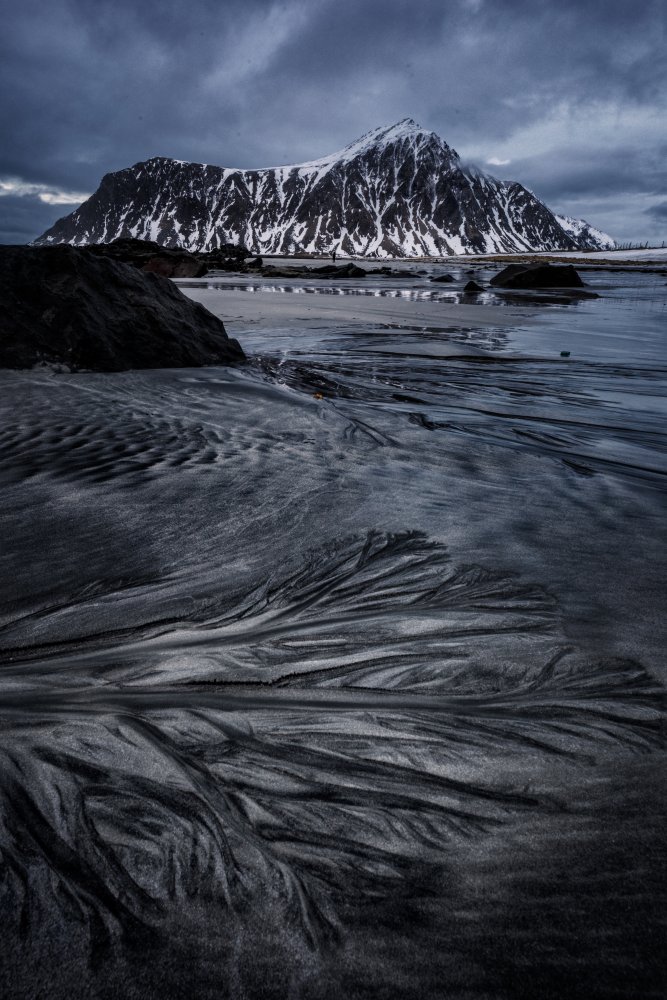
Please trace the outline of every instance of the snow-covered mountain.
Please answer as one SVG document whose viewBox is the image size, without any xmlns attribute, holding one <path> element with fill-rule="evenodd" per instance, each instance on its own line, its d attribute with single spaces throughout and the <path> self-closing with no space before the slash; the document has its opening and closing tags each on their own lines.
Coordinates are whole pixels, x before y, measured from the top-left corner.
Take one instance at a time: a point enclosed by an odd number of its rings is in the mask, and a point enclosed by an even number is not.
<svg viewBox="0 0 667 1000">
<path fill-rule="evenodd" d="M 122 236 L 149 239 L 169 247 L 183 247 L 190 250 L 211 250 L 227 243 L 243 244 L 254 253 L 282 253 L 330 251 L 388 257 L 545 250 L 605 248 L 614 242 L 581 221 L 559 218 L 521 184 L 502 181 L 462 164 L 458 154 L 435 134 L 406 119 L 392 126 L 374 129 L 341 151 L 311 162 L 256 170 L 233 169 L 157 157 L 105 176 L 96 192 L 78 209 L 62 219 L 37 240 L 36 244 L 109 242 Z"/>
<path fill-rule="evenodd" d="M 575 239 L 580 249 L 600 250 L 613 249 L 616 245 L 614 240 L 609 236 L 584 220 L 563 216 L 556 215 L 555 217 L 563 230 Z"/>
</svg>

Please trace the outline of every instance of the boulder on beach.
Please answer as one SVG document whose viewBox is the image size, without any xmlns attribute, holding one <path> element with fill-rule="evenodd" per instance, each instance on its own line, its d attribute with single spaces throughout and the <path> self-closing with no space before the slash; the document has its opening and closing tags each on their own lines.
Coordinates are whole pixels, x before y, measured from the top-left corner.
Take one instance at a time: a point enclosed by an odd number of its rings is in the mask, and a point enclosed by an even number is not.
<svg viewBox="0 0 667 1000">
<path fill-rule="evenodd" d="M 413 273 L 406 270 L 393 269 L 388 266 L 383 266 L 379 268 L 371 268 L 366 271 L 366 275 L 379 275 L 384 277 L 407 278 L 413 277 Z"/>
<path fill-rule="evenodd" d="M 129 238 L 120 238 L 108 244 L 90 244 L 78 248 L 84 252 L 134 266 L 139 269 L 169 277 L 199 277 L 207 272 L 208 266 L 184 249 L 166 248 L 152 241 Z"/>
<path fill-rule="evenodd" d="M 367 273 L 365 269 L 358 266 L 352 263 L 350 263 L 338 269 L 338 274 L 334 275 L 334 277 L 339 277 L 343 278 L 352 277 L 357 278 L 366 277 Z"/>
<path fill-rule="evenodd" d="M 217 249 L 206 252 L 200 251 L 196 252 L 192 255 L 209 270 L 218 270 L 244 273 L 246 269 L 246 261 L 249 256 L 248 250 L 242 245 L 227 244 Z M 261 267 L 261 258 L 257 258 L 260 262 Z"/>
<path fill-rule="evenodd" d="M 179 247 L 166 247 L 152 241 L 126 237 L 121 237 L 109 243 L 89 244 L 78 248 L 89 253 L 132 265 L 138 268 L 167 277 L 202 277 L 210 270 L 244 271 L 248 252 L 244 246 L 227 244 L 217 249 L 206 252 L 191 252 Z"/>
<path fill-rule="evenodd" d="M 491 279 L 490 284 L 496 287 L 516 289 L 565 288 L 578 288 L 583 287 L 584 283 L 575 269 L 572 265 L 563 265 L 559 266 L 546 263 L 518 263 L 509 265 Z"/>
<path fill-rule="evenodd" d="M 366 270 L 356 265 L 352 262 L 340 266 L 329 265 L 308 269 L 310 273 L 331 278 L 346 278 L 353 277 L 357 278 L 366 277 L 367 273 Z"/>
<path fill-rule="evenodd" d="M 266 265 L 261 268 L 261 276 L 269 278 L 301 278 L 310 276 L 310 272 L 307 268 L 306 270 L 286 267 L 279 267 L 272 265 Z"/>
<path fill-rule="evenodd" d="M 181 253 L 181 251 L 171 251 L 157 243 L 152 241 L 128 237 L 122 237 L 107 243 L 96 243 L 86 244 L 77 248 L 94 255 L 109 258 L 123 263 L 130 264 L 140 268 L 150 259 L 169 252 Z M 187 250 L 182 252 L 187 255 Z"/>
<path fill-rule="evenodd" d="M 191 278 L 202 277 L 208 273 L 208 266 L 190 255 L 180 257 L 176 255 L 169 256 L 161 255 L 149 259 L 142 265 L 141 270 L 145 272 L 152 273 L 171 278 L 176 277 Z"/>
<path fill-rule="evenodd" d="M 473 280 L 469 280 L 464 287 L 463 292 L 470 294 L 475 294 L 484 291 L 483 287 Z"/>
<path fill-rule="evenodd" d="M 447 273 L 439 275 L 433 276 L 430 280 L 437 283 L 451 283 L 455 281 L 454 277 L 450 274 Z"/>
<path fill-rule="evenodd" d="M 341 279 L 366 277 L 367 271 L 350 262 L 340 267 L 332 264 L 312 268 L 308 267 L 296 268 L 267 265 L 262 268 L 262 276 L 270 278 L 295 278 L 302 279 L 315 277 L 320 278 Z"/>
<path fill-rule="evenodd" d="M 30 368 L 40 363 L 63 365 L 72 370 L 110 371 L 199 366 L 243 361 L 245 356 L 237 341 L 228 338 L 223 323 L 201 305 L 186 298 L 170 280 L 65 244 L 51 247 L 0 246 L 0 368 Z"/>
</svg>

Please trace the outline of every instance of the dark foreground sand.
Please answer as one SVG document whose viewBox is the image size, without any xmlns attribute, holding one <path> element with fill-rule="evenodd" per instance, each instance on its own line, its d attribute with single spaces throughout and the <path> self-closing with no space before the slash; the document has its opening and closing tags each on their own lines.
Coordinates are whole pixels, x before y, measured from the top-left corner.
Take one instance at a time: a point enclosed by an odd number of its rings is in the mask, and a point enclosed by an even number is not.
<svg viewBox="0 0 667 1000">
<path fill-rule="evenodd" d="M 660 328 L 662 284 L 644 274 L 618 292 L 597 286 L 601 299 L 543 308 L 401 301 L 384 297 L 193 289 L 188 292 L 218 312 L 252 358 L 248 366 L 109 374 L 0 373 L 0 588 L 0 993 L 3 998 L 224 998 L 540 1000 L 661 998 L 664 984 L 665 823 L 664 632 L 665 520 L 664 343 Z"/>
</svg>

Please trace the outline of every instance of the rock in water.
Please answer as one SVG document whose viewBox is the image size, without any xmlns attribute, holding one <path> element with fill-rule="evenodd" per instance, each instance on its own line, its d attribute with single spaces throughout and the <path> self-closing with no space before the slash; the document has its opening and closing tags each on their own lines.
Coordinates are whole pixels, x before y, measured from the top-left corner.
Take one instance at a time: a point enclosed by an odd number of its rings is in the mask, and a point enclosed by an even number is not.
<svg viewBox="0 0 667 1000">
<path fill-rule="evenodd" d="M 469 280 L 464 287 L 463 292 L 470 294 L 475 294 L 484 291 L 483 287 L 473 280 Z"/>
<path fill-rule="evenodd" d="M 583 287 L 584 283 L 575 269 L 572 265 L 556 266 L 549 264 L 525 264 L 517 263 L 508 266 L 490 280 L 490 284 L 497 287 L 516 289 L 561 288 L 578 288 Z"/>
<path fill-rule="evenodd" d="M 360 268 L 351 262 L 342 266 L 328 265 L 313 268 L 305 267 L 300 268 L 286 267 L 279 267 L 268 265 L 262 268 L 262 276 L 272 278 L 308 278 L 312 277 L 334 279 L 365 278 L 368 272 L 364 268 Z"/>
<path fill-rule="evenodd" d="M 361 268 L 351 262 L 338 269 L 334 277 L 347 278 L 366 278 L 366 273 L 365 269 Z"/>
<path fill-rule="evenodd" d="M 29 368 L 41 362 L 64 364 L 72 370 L 113 371 L 148 368 L 188 367 L 243 361 L 245 356 L 237 341 L 227 337 L 223 323 L 201 305 L 186 298 L 168 279 L 67 246 L 40 248 L 17 246 L 0 247 L 0 305 L 3 313 L 0 328 L 0 367 Z"/>
</svg>

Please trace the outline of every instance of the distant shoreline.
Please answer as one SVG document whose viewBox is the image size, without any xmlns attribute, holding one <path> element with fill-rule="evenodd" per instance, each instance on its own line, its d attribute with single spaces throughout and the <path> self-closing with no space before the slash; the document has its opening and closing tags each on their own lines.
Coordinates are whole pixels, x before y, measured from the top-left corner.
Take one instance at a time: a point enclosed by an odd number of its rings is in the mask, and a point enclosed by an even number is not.
<svg viewBox="0 0 667 1000">
<path fill-rule="evenodd" d="M 373 264 L 386 263 L 446 265 L 451 264 L 495 264 L 531 262 L 572 264 L 579 268 L 593 270 L 609 269 L 626 270 L 667 271 L 667 247 L 642 250 L 591 251 L 583 253 L 579 251 L 534 251 L 500 254 L 405 257 L 379 258 L 336 253 L 337 259 Z M 263 260 L 278 260 L 286 262 L 330 260 L 330 253 L 289 255 L 271 254 L 261 254 Z"/>
</svg>

